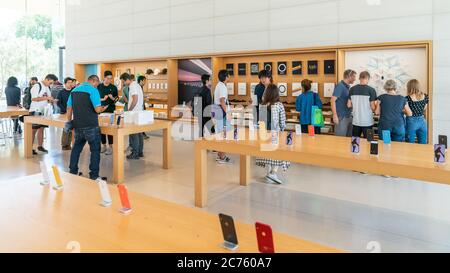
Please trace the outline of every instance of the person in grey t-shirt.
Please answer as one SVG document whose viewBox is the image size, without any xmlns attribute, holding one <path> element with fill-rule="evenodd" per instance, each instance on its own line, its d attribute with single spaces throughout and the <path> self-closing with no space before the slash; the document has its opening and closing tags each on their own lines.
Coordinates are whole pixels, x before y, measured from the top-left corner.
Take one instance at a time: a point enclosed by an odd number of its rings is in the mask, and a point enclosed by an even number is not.
<svg viewBox="0 0 450 273">
<path fill-rule="evenodd" d="M 369 72 L 365 71 L 360 73 L 360 84 L 355 86 L 350 89 L 350 98 L 348 102 L 348 107 L 353 109 L 353 134 L 352 132 L 353 137 L 361 137 L 361 133 L 367 139 L 367 130 L 372 129 L 374 124 L 374 111 L 376 110 L 377 102 L 376 104 L 377 98 L 376 90 L 368 85 L 370 80 L 370 76 Z"/>
<path fill-rule="evenodd" d="M 356 81 L 356 77 L 357 73 L 352 70 L 346 70 L 344 73 L 344 78 L 335 88 L 331 101 L 333 116 L 334 127 L 336 136 L 350 137 L 352 134 L 352 125 L 351 108 L 348 107 L 349 94 L 349 90 L 350 86 Z"/>
</svg>

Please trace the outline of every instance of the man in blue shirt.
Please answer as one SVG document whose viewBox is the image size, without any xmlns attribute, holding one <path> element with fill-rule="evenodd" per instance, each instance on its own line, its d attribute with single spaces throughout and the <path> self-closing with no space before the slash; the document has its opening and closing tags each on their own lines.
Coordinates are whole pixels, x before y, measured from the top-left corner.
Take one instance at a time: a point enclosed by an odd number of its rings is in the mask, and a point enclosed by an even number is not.
<svg viewBox="0 0 450 273">
<path fill-rule="evenodd" d="M 333 115 L 333 121 L 335 125 L 335 136 L 352 137 L 352 109 L 348 107 L 349 94 L 349 90 L 350 86 L 356 81 L 356 77 L 357 73 L 352 70 L 346 70 L 344 73 L 344 78 L 335 88 L 333 95 L 331 99 L 331 103 Z"/>
<path fill-rule="evenodd" d="M 91 154 L 90 159 L 90 177 L 93 181 L 99 178 L 100 152 L 101 144 L 100 129 L 98 121 L 98 114 L 106 110 L 107 106 L 102 106 L 100 98 L 99 91 L 96 89 L 100 81 L 98 76 L 94 75 L 89 77 L 87 82 L 82 84 L 73 90 L 71 93 L 67 103 L 67 115 L 69 123 L 70 123 L 75 131 L 75 140 L 70 159 L 70 173 L 77 175 L 78 173 L 78 164 L 81 153 L 87 141 L 89 145 Z"/>
</svg>

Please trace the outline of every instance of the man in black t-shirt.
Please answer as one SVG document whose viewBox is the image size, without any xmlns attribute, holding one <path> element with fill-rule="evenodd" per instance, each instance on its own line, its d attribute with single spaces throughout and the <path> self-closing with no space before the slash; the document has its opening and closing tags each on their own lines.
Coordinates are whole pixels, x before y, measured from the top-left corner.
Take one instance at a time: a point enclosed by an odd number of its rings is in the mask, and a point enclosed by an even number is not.
<svg viewBox="0 0 450 273">
<path fill-rule="evenodd" d="M 258 103 L 257 101 L 256 111 L 256 115 L 254 114 L 256 117 L 255 124 L 258 124 L 259 118 L 259 105 L 262 104 L 263 98 L 266 88 L 269 84 L 273 82 L 272 74 L 270 71 L 266 70 L 261 70 L 258 75 L 260 82 L 255 88 L 255 94 L 257 97 Z"/>
<path fill-rule="evenodd" d="M 117 87 L 113 83 L 113 75 L 111 71 L 104 71 L 104 78 L 103 82 L 97 88 L 99 92 L 102 106 L 107 106 L 107 109 L 103 112 L 108 113 L 114 113 L 116 109 L 115 103 L 117 102 L 118 98 L 118 91 Z M 105 153 L 107 155 L 111 155 L 112 153 L 113 137 L 102 134 L 101 136 L 102 146 L 101 153 Z M 108 138 L 108 144 L 106 143 Z"/>
<path fill-rule="evenodd" d="M 204 136 L 205 125 L 211 120 L 211 107 L 209 107 L 213 102 L 212 103 L 211 84 L 212 84 L 211 80 L 211 76 L 208 74 L 204 74 L 201 78 L 203 86 L 201 88 L 197 96 L 196 97 L 200 97 L 202 106 L 201 109 L 196 109 L 196 104 L 194 107 L 194 111 L 198 111 L 198 113 L 193 113 L 197 116 L 200 127 L 200 132 L 199 136 L 202 137 Z M 209 113 L 205 113 L 205 109 L 209 109 Z M 208 128 L 211 134 L 212 133 L 210 129 Z"/>
</svg>

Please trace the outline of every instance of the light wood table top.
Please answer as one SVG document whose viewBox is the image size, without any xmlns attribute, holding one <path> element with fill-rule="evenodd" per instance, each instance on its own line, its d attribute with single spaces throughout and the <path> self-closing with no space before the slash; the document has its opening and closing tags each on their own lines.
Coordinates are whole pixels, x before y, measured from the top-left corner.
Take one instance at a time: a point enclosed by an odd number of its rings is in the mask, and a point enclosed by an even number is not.
<svg viewBox="0 0 450 273">
<path fill-rule="evenodd" d="M 136 134 L 137 133 L 149 131 L 160 130 L 168 127 L 172 124 L 170 121 L 160 120 L 156 120 L 150 124 L 140 125 L 128 124 L 124 124 L 120 126 L 112 126 L 108 124 L 102 123 L 102 118 L 99 118 L 99 124 L 102 133 L 107 134 L 113 134 L 119 131 L 124 135 Z M 29 116 L 25 117 L 25 122 L 28 123 L 44 125 L 53 127 L 64 128 L 67 121 L 66 115 L 61 115 L 57 114 L 49 118 L 41 116 Z"/>
<path fill-rule="evenodd" d="M 29 111 L 24 108 L 15 107 L 5 106 L 0 106 L 0 118 L 6 118 L 11 117 L 28 115 L 29 113 Z"/>
<path fill-rule="evenodd" d="M 128 135 L 161 130 L 163 131 L 163 155 L 162 160 L 164 169 L 170 169 L 172 164 L 171 123 L 170 121 L 156 120 L 152 123 L 143 125 L 125 124 L 118 126 L 113 126 L 109 125 L 109 118 L 107 123 L 102 122 L 106 119 L 99 117 L 99 122 L 101 133 L 112 136 L 114 141 L 113 146 L 113 172 L 111 182 L 118 183 L 124 183 L 125 176 L 124 175 L 125 152 L 115 152 L 118 151 L 125 151 L 124 142 L 124 137 Z M 33 145 L 32 140 L 32 124 L 44 125 L 53 127 L 64 128 L 67 121 L 66 115 L 54 115 L 50 118 L 41 116 L 29 116 L 25 117 L 24 132 L 25 145 L 24 146 L 25 158 L 31 158 Z"/>
<path fill-rule="evenodd" d="M 25 177 L 19 180 L 0 183 L 0 231 L 1 237 L 0 252 L 71 252 L 66 248 L 70 241 L 81 247 L 80 252 L 130 252 L 137 253 L 146 252 L 179 253 L 189 252 L 200 253 L 215 253 L 228 252 L 219 246 L 223 240 L 218 217 L 198 209 L 190 208 L 149 197 L 129 191 L 130 201 L 134 211 L 129 215 L 123 215 L 118 212 L 120 205 L 117 188 L 110 185 L 110 192 L 114 202 L 110 209 L 99 206 L 100 194 L 96 183 L 88 179 L 61 173 L 65 189 L 58 191 L 39 185 L 40 175 Z M 339 252 L 338 250 L 285 235 L 274 233 L 275 248 L 277 252 Z M 238 237 L 240 244 L 239 252 L 257 252 L 256 236 L 254 226 L 236 221 Z"/>
<path fill-rule="evenodd" d="M 199 140 L 195 142 L 196 160 L 196 197 L 196 205 L 201 207 L 206 205 L 206 181 L 206 166 L 201 164 L 204 160 L 206 150 L 212 150 L 241 155 L 241 185 L 248 185 L 250 166 L 249 162 L 251 156 L 283 160 L 303 164 L 336 169 L 356 171 L 380 175 L 385 175 L 446 184 L 450 184 L 450 163 L 442 164 L 434 164 L 434 145 L 424 145 L 404 143 L 393 143 L 389 145 L 379 142 L 379 157 L 370 155 L 370 143 L 361 138 L 361 154 L 351 154 L 351 138 L 320 135 L 313 137 L 306 135 L 294 136 L 294 146 L 286 146 L 286 131 L 280 134 L 280 146 L 274 150 L 264 151 L 264 144 L 267 148 L 271 148 L 270 132 L 268 141 L 260 141 L 257 133 L 253 141 L 249 139 L 249 129 L 241 133 L 246 136 L 246 140 L 235 141 L 231 140 Z M 227 138 L 232 139 L 233 131 Z"/>
</svg>

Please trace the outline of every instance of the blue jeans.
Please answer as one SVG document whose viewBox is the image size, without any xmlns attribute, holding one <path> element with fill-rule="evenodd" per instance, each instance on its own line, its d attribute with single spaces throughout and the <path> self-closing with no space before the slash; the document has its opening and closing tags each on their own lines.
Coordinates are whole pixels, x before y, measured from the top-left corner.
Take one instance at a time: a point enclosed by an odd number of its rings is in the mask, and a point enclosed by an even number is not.
<svg viewBox="0 0 450 273">
<path fill-rule="evenodd" d="M 132 156 L 137 157 L 138 157 L 143 154 L 143 142 L 144 142 L 142 133 L 138 133 L 140 134 L 133 134 L 129 136 L 130 147 L 132 148 Z"/>
<path fill-rule="evenodd" d="M 395 127 L 385 127 L 380 125 L 379 132 L 380 139 L 383 140 L 383 131 L 390 131 L 391 136 L 391 140 L 395 142 L 404 142 L 405 140 L 406 130 L 405 132 L 405 127 L 403 124 Z"/>
<path fill-rule="evenodd" d="M 88 143 L 90 147 L 90 153 L 91 151 L 89 168 L 90 170 L 90 178 L 94 180 L 99 177 L 100 157 L 101 144 L 100 129 L 98 126 L 93 128 L 75 129 L 75 141 L 74 146 L 71 153 L 70 160 L 70 173 L 77 175 L 79 170 L 78 165 L 80 156 L 86 143 Z"/>
<path fill-rule="evenodd" d="M 407 130 L 406 128 L 407 135 L 407 139 L 409 143 L 415 143 L 417 137 L 419 145 L 420 144 L 427 144 L 428 142 L 428 132 L 427 123 L 424 117 L 422 116 L 420 117 L 408 117 L 407 120 Z"/>
</svg>

